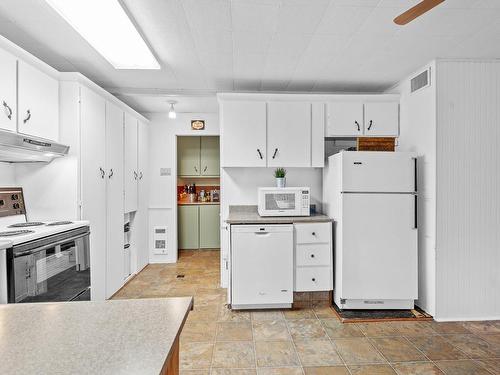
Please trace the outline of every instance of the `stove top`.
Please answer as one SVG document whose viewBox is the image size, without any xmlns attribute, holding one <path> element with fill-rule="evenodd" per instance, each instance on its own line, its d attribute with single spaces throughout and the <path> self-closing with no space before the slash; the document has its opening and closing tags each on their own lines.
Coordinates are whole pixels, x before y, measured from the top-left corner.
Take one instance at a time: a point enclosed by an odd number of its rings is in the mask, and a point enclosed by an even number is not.
<svg viewBox="0 0 500 375">
<path fill-rule="evenodd" d="M 22 223 L 17 223 L 7 226 L 10 228 L 17 228 L 28 227 L 41 226 L 46 224 L 42 222 L 20 222 Z"/>
<path fill-rule="evenodd" d="M 35 232 L 31 230 L 13 230 L 11 231 L 1 231 L 0 233 L 0 237 L 9 237 L 22 235 L 31 234 Z"/>
<path fill-rule="evenodd" d="M 58 221 L 56 222 L 52 222 L 47 224 L 47 226 L 53 226 L 66 225 L 73 224 L 73 222 L 71 221 Z"/>
</svg>

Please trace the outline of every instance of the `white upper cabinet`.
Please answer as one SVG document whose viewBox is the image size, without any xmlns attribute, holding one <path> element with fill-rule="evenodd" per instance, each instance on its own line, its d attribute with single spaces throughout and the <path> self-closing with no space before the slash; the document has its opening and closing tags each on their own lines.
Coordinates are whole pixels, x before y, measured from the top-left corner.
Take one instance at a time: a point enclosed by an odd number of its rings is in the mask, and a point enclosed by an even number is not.
<svg viewBox="0 0 500 375">
<path fill-rule="evenodd" d="M 0 103 L 1 107 L 0 116 L 0 128 L 12 131 L 17 131 L 16 120 L 16 67 L 17 61 L 15 57 L 0 49 Z"/>
<path fill-rule="evenodd" d="M 365 103 L 365 130 L 364 132 L 365 136 L 390 136 L 397 137 L 399 133 L 399 103 L 395 102 L 372 102 L 368 103 Z"/>
<path fill-rule="evenodd" d="M 269 167 L 307 167 L 311 166 L 311 104 L 304 102 L 296 102 L 285 101 L 281 102 L 268 102 L 267 148 L 267 161 Z"/>
<path fill-rule="evenodd" d="M 360 99 L 359 101 L 338 101 L 327 103 L 327 132 L 326 136 L 333 137 L 357 137 L 361 136 L 368 137 L 372 136 L 395 137 L 399 136 L 399 105 L 398 101 L 392 99 L 391 101 L 367 100 Z"/>
<path fill-rule="evenodd" d="M 363 136 L 363 102 L 346 102 L 340 101 L 338 102 L 333 102 L 327 103 L 327 136 L 350 137 Z"/>
<path fill-rule="evenodd" d="M 136 211 L 138 206 L 138 180 L 139 176 L 138 167 L 138 144 L 137 140 L 138 130 L 138 121 L 132 116 L 126 113 L 125 112 L 124 133 L 124 212 L 126 213 Z"/>
<path fill-rule="evenodd" d="M 267 155 L 266 150 L 266 103 L 258 101 L 224 101 L 221 107 L 222 129 L 222 167 L 265 167 Z"/>
<path fill-rule="evenodd" d="M 19 60 L 18 65 L 18 132 L 52 140 L 58 140 L 59 132 L 59 84 L 57 80 L 35 68 Z"/>
</svg>

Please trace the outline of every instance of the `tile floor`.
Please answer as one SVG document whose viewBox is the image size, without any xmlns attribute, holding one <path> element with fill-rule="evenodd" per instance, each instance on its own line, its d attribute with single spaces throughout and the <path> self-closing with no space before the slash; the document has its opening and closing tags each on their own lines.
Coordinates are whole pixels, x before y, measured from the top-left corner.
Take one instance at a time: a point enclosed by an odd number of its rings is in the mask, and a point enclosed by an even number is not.
<svg viewBox="0 0 500 375">
<path fill-rule="evenodd" d="M 250 374 L 267 375 L 294 374 L 317 375 L 343 374 L 360 375 L 411 374 L 500 375 L 500 321 L 490 322 L 440 323 L 430 322 L 397 322 L 387 323 L 341 324 L 329 308 L 274 311 L 233 312 L 225 308 L 226 290 L 219 288 L 219 251 L 182 251 L 178 263 L 169 265 L 149 265 L 118 293 L 114 298 L 152 298 L 194 295 L 194 310 L 190 314 L 182 334 L 180 360 L 181 374 L 188 375 L 245 375 Z M 176 278 L 180 273 L 184 278 Z"/>
</svg>

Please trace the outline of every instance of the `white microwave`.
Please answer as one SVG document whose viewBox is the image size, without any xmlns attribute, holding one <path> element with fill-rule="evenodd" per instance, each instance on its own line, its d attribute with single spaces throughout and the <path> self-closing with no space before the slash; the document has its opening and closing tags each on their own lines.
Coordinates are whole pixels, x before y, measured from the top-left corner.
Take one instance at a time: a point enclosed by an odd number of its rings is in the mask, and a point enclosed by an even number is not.
<svg viewBox="0 0 500 375">
<path fill-rule="evenodd" d="M 310 188 L 306 187 L 290 187 L 284 188 L 262 187 L 258 189 L 258 212 L 260 216 L 310 216 Z"/>
</svg>

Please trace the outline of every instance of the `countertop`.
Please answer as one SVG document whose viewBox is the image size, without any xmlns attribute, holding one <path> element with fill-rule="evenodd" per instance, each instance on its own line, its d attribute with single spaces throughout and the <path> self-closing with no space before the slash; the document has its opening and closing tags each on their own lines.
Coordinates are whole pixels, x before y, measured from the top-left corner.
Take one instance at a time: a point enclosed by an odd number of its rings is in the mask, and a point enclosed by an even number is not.
<svg viewBox="0 0 500 375">
<path fill-rule="evenodd" d="M 330 222 L 333 220 L 324 214 L 316 214 L 309 216 L 297 216 L 267 217 L 263 217 L 258 214 L 257 206 L 247 205 L 249 206 L 229 206 L 229 215 L 225 221 L 229 224 L 277 224 L 300 223 L 325 222 Z"/>
<path fill-rule="evenodd" d="M 191 297 L 175 298 L 103 301 L 97 302 L 86 301 L 80 302 L 21 304 L 0 305 L 0 374 L 151 374 L 158 375 L 172 350 L 175 340 L 179 336 L 193 302 Z"/>
<path fill-rule="evenodd" d="M 181 200 L 176 203 L 179 205 L 220 205 L 220 203 L 219 201 L 209 202 L 198 202 L 200 201 L 191 202 L 187 200 Z"/>
<path fill-rule="evenodd" d="M 0 240 L 0 250 L 3 250 L 10 247 L 11 245 L 12 247 L 12 242 L 7 240 Z"/>
</svg>

